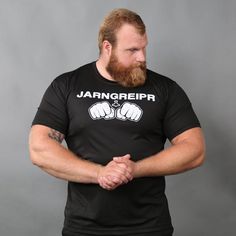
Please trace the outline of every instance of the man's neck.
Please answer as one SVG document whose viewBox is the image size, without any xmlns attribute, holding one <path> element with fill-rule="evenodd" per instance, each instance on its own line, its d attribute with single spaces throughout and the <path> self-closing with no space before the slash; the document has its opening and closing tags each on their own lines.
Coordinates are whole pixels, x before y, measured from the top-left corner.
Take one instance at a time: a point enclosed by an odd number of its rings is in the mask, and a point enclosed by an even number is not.
<svg viewBox="0 0 236 236">
<path fill-rule="evenodd" d="M 96 66 L 98 71 L 105 79 L 109 80 L 114 81 L 114 80 L 107 71 L 106 69 L 106 65 L 107 65 L 100 57 L 96 62 Z"/>
</svg>

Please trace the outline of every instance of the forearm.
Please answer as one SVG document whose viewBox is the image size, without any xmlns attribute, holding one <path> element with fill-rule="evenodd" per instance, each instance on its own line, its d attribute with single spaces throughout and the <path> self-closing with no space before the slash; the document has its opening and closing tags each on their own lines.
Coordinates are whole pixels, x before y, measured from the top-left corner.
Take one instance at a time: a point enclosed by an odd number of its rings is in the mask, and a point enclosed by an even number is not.
<svg viewBox="0 0 236 236">
<path fill-rule="evenodd" d="M 54 147 L 53 151 L 48 150 L 48 151 L 39 152 L 31 155 L 36 155 L 40 156 L 41 161 L 34 163 L 48 173 L 58 178 L 63 179 L 68 181 L 84 183 L 98 183 L 97 178 L 98 173 L 100 165 L 84 160 L 83 160 L 72 153 L 68 150 L 63 147 Z"/>
<path fill-rule="evenodd" d="M 58 178 L 66 180 L 75 182 L 88 183 L 98 183 L 97 178 L 98 173 L 101 166 L 97 164 L 84 160 L 77 156 L 66 148 L 64 147 L 58 142 L 50 138 L 43 134 L 41 138 L 37 136 L 37 141 L 32 141 L 36 135 L 32 131 L 30 142 L 30 154 L 32 162 L 48 173 Z"/>
<path fill-rule="evenodd" d="M 201 165 L 203 161 L 204 157 L 204 151 L 201 151 L 197 146 L 187 142 L 183 142 L 172 146 L 166 149 L 161 152 L 149 157 L 143 159 L 135 163 L 134 177 L 155 176 L 162 176 L 175 174 L 183 172 L 197 167 Z"/>
</svg>

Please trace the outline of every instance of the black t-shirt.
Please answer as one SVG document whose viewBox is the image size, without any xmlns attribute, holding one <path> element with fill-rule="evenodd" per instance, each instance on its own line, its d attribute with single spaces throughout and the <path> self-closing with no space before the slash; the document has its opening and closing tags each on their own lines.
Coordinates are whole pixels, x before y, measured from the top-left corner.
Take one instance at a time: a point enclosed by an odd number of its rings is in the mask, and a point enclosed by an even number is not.
<svg viewBox="0 0 236 236">
<path fill-rule="evenodd" d="M 40 124 L 50 127 L 63 133 L 69 149 L 78 156 L 87 160 L 104 165 L 111 161 L 114 156 L 120 156 L 130 153 L 133 161 L 137 161 L 159 152 L 164 149 L 164 145 L 167 138 L 170 140 L 179 134 L 191 128 L 201 126 L 193 110 L 190 102 L 184 91 L 172 80 L 147 69 L 147 81 L 143 86 L 134 88 L 125 88 L 113 81 L 109 81 L 101 76 L 97 70 L 95 61 L 70 72 L 61 75 L 54 80 L 45 92 L 37 113 L 32 124 Z M 112 191 L 103 190 L 99 185 L 68 182 L 68 197 L 65 212 L 64 232 L 68 235 L 83 233 L 93 235 L 135 235 L 156 232 L 173 231 L 165 193 L 165 181 L 164 176 L 150 177 L 138 178 Z"/>
</svg>

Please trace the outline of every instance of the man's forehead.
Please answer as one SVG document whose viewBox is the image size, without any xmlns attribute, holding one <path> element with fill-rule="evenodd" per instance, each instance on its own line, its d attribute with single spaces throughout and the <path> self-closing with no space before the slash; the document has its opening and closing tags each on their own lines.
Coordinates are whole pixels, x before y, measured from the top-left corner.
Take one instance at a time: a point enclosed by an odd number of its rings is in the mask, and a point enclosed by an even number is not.
<svg viewBox="0 0 236 236">
<path fill-rule="evenodd" d="M 134 45 L 135 47 L 135 43 L 138 46 L 142 44 L 142 45 L 145 44 L 146 46 L 147 42 L 147 36 L 145 32 L 142 36 L 135 27 L 129 24 L 125 24 L 117 31 L 116 36 L 117 40 L 117 44 L 121 44 Z"/>
</svg>

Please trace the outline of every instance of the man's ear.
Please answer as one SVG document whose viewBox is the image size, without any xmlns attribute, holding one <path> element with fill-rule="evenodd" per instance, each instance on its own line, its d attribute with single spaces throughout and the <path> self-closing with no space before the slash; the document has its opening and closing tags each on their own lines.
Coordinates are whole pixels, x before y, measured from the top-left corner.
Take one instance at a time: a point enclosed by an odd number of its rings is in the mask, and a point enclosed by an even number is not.
<svg viewBox="0 0 236 236">
<path fill-rule="evenodd" d="M 106 40 L 104 40 L 102 44 L 103 50 L 103 51 L 106 55 L 110 56 L 112 51 L 112 46 L 110 42 Z"/>
</svg>

